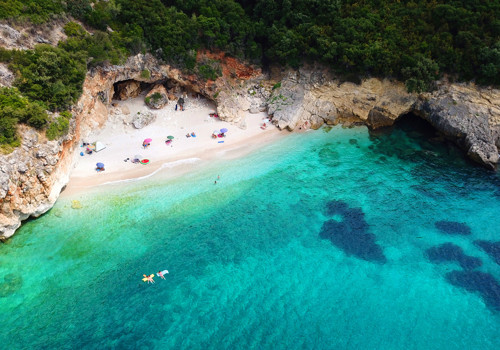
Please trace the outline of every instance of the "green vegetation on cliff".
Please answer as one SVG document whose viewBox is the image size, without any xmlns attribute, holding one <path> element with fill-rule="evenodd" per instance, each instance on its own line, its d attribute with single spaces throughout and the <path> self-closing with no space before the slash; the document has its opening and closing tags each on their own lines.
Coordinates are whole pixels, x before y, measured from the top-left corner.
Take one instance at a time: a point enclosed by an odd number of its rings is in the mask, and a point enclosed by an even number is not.
<svg viewBox="0 0 500 350">
<path fill-rule="evenodd" d="M 432 81 L 443 72 L 462 80 L 474 80 L 483 84 L 500 85 L 500 2 L 477 0 L 284 0 L 91 0 L 0 0 L 0 18 L 26 18 L 37 22 L 65 12 L 98 31 L 93 37 L 89 36 L 78 43 L 67 43 L 65 50 L 85 50 L 96 64 L 118 61 L 124 54 L 134 54 L 148 50 L 170 62 L 191 70 L 196 67 L 196 51 L 201 48 L 222 50 L 231 55 L 257 62 L 276 62 L 296 67 L 306 60 L 325 63 L 340 74 L 391 76 L 406 80 L 410 89 L 417 91 L 428 89 Z"/>
<path fill-rule="evenodd" d="M 47 114 L 41 104 L 31 101 L 25 97 L 22 96 L 17 89 L 1 87 L 0 90 L 0 145 L 7 144 L 13 146 L 18 146 L 19 142 L 16 131 L 18 123 L 25 123 L 36 128 L 43 128 L 47 123 Z"/>
<path fill-rule="evenodd" d="M 409 91 L 426 91 L 432 89 L 433 83 L 441 74 L 446 73 L 453 79 L 474 80 L 481 84 L 500 85 L 500 2 L 476 0 L 254 0 L 73 0 L 0 0 L 0 19 L 28 20 L 34 23 L 41 23 L 57 16 L 70 16 L 84 23 L 92 35 L 75 23 L 69 22 L 64 29 L 69 38 L 55 49 L 43 45 L 25 53 L 0 51 L 0 61 L 8 62 L 17 74 L 16 86 L 29 100 L 53 110 L 63 109 L 74 103 L 80 94 L 86 68 L 109 63 L 114 64 L 121 62 L 129 55 L 149 51 L 168 62 L 198 74 L 205 79 L 215 79 L 220 73 L 216 62 L 197 62 L 196 56 L 199 49 L 221 50 L 230 55 L 259 64 L 277 63 L 297 67 L 306 61 L 323 63 L 339 74 L 352 78 L 366 75 L 394 77 L 405 81 Z"/>
</svg>

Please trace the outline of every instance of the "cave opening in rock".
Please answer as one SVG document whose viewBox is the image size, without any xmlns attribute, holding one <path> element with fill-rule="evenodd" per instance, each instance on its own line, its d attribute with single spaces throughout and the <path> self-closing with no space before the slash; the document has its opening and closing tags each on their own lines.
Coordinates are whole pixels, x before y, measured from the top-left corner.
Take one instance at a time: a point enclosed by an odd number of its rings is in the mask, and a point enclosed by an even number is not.
<svg viewBox="0 0 500 350">
<path fill-rule="evenodd" d="M 197 96 L 197 92 L 192 90 L 186 86 L 184 86 L 179 82 L 173 79 L 164 79 L 151 82 L 143 82 L 131 79 L 127 80 L 119 81 L 113 84 L 112 100 L 126 100 L 130 98 L 135 98 L 141 95 L 147 95 L 151 90 L 163 87 L 166 94 L 171 100 L 176 99 L 185 94 L 189 96 Z"/>
<path fill-rule="evenodd" d="M 443 139 L 442 135 L 427 121 L 415 113 L 411 112 L 400 116 L 395 122 L 395 127 L 409 134 L 409 136 L 413 135 L 413 136 L 422 138 L 431 139 Z"/>
<path fill-rule="evenodd" d="M 450 140 L 449 140 L 428 122 L 422 118 L 416 113 L 410 112 L 399 117 L 392 126 L 377 129 L 370 131 L 370 137 L 375 144 L 371 147 L 379 153 L 388 156 L 395 156 L 401 159 L 414 160 L 422 158 L 437 157 L 442 159 L 446 158 L 455 160 L 464 159 L 464 153 Z"/>
</svg>

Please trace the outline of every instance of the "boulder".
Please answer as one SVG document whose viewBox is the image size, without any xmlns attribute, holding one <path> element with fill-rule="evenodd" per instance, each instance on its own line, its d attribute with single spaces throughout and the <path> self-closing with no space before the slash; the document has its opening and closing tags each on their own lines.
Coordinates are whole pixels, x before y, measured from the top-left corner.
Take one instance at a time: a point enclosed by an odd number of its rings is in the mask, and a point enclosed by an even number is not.
<svg viewBox="0 0 500 350">
<path fill-rule="evenodd" d="M 146 94 L 145 101 L 146 105 L 151 108 L 154 109 L 160 109 L 167 105 L 169 100 L 167 91 L 163 85 L 159 84 L 156 84 L 150 91 L 147 95 Z"/>
<path fill-rule="evenodd" d="M 146 113 L 139 113 L 135 115 L 132 121 L 133 126 L 137 129 L 140 129 L 150 124 L 156 120 L 157 115 L 152 113 L 148 112 Z"/>
</svg>

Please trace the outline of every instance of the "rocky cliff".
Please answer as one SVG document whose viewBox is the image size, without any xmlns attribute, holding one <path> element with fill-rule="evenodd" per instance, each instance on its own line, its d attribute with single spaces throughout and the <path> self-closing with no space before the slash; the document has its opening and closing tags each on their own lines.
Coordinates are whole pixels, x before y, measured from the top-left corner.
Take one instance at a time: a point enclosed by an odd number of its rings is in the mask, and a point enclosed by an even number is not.
<svg viewBox="0 0 500 350">
<path fill-rule="evenodd" d="M 92 130 L 103 126 L 107 119 L 112 97 L 127 98 L 140 92 L 144 84 L 164 84 L 169 98 L 180 89 L 200 94 L 216 102 L 220 118 L 245 128 L 244 114 L 266 111 L 272 116 L 272 122 L 281 129 L 318 128 L 324 124 L 364 124 L 374 128 L 393 124 L 400 116 L 412 112 L 427 120 L 438 130 L 455 141 L 473 159 L 490 168 L 494 168 L 498 162 L 498 148 L 500 144 L 500 90 L 484 89 L 468 84 L 440 84 L 436 92 L 429 94 L 409 94 L 402 83 L 390 80 L 368 79 L 358 84 L 340 81 L 323 69 L 315 67 L 306 67 L 297 71 L 279 70 L 268 75 L 224 55 L 204 52 L 199 56 L 220 61 L 223 76 L 214 81 L 203 81 L 170 66 L 161 64 L 149 55 L 140 55 L 130 58 L 124 65 L 95 68 L 89 71 L 85 80 L 82 95 L 73 111 L 74 116 L 69 133 L 65 138 L 58 141 L 48 141 L 31 129 L 24 127 L 22 146 L 9 155 L 0 157 L 0 239 L 10 237 L 28 216 L 38 216 L 51 208 L 69 178 L 76 147 Z"/>
<path fill-rule="evenodd" d="M 500 147 L 500 90 L 477 87 L 472 84 L 451 84 L 439 81 L 436 92 L 421 94 L 408 94 L 402 82 L 376 79 L 367 79 L 358 84 L 340 81 L 324 71 L 315 69 L 302 69 L 298 71 L 288 72 L 283 76 L 279 87 L 274 89 L 268 101 L 268 112 L 273 115 L 273 122 L 280 128 L 293 130 L 298 127 L 309 127 L 316 128 L 324 124 L 365 124 L 372 128 L 391 125 L 401 116 L 411 112 L 425 119 L 435 128 L 462 148 L 470 158 L 489 168 L 494 169 L 499 161 L 498 147 Z"/>
</svg>

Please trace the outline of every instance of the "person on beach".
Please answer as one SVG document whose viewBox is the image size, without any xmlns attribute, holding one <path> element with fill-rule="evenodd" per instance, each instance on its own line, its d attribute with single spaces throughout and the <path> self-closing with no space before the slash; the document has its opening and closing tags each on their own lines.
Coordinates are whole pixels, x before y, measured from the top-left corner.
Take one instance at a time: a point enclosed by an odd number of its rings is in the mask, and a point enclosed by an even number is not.
<svg viewBox="0 0 500 350">
<path fill-rule="evenodd" d="M 160 271 L 158 271 L 158 276 L 163 279 L 165 280 L 165 278 L 162 272 Z"/>
<path fill-rule="evenodd" d="M 184 102 L 185 102 L 183 97 L 181 97 L 178 99 L 178 103 L 180 110 L 180 111 L 184 111 Z"/>
</svg>

